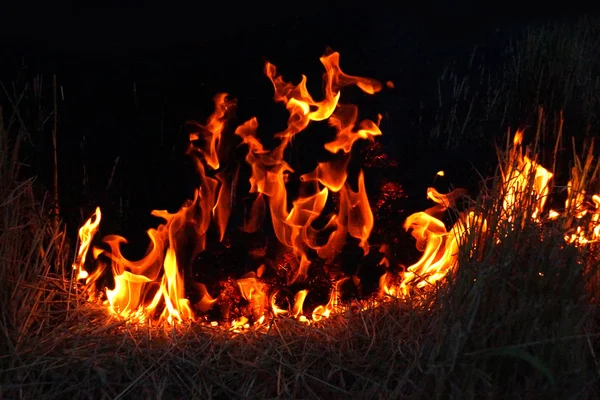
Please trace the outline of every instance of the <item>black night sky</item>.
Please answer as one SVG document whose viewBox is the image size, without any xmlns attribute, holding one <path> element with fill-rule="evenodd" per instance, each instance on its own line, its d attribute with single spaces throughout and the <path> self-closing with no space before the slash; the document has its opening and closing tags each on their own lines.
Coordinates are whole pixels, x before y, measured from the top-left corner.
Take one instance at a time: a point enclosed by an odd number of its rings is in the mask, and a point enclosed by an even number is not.
<svg viewBox="0 0 600 400">
<path fill-rule="evenodd" d="M 212 111 L 212 98 L 218 92 L 227 92 L 238 98 L 239 122 L 255 114 L 268 125 L 272 112 L 272 87 L 263 73 L 264 61 L 269 60 L 294 81 L 303 73 L 308 76 L 309 89 L 319 90 L 322 67 L 318 59 L 328 47 L 340 52 L 342 69 L 348 73 L 394 82 L 396 89 L 381 94 L 368 106 L 384 115 L 382 140 L 387 152 L 407 162 L 401 167 L 409 171 L 404 183 L 422 176 L 428 177 L 456 158 L 472 160 L 481 149 L 463 149 L 456 156 L 431 147 L 426 150 L 432 162 L 418 166 L 419 173 L 415 174 L 410 157 L 420 158 L 418 135 L 414 134 L 416 117 L 436 89 L 437 76 L 449 60 L 466 60 L 476 44 L 492 62 L 510 37 L 523 29 L 524 23 L 545 20 L 549 17 L 506 17 L 494 10 L 477 10 L 465 2 L 448 4 L 441 2 L 412 13 L 401 7 L 377 7 L 367 1 L 362 5 L 331 5 L 312 8 L 299 2 L 259 6 L 226 4 L 198 5 L 188 8 L 102 6 L 69 8 L 49 4 L 30 12 L 26 3 L 6 11 L 0 33 L 3 42 L 0 75 L 2 82 L 21 81 L 41 73 L 49 86 L 54 73 L 64 96 L 59 105 L 59 169 L 61 176 L 61 197 L 66 218 L 76 225 L 97 203 L 108 209 L 126 206 L 132 215 L 128 225 L 155 208 L 178 206 L 189 191 L 182 145 L 185 141 L 183 122 L 192 119 L 203 121 Z M 36 170 L 43 182 L 49 182 L 47 141 L 35 151 Z M 140 220 L 138 230 L 147 224 Z"/>
</svg>

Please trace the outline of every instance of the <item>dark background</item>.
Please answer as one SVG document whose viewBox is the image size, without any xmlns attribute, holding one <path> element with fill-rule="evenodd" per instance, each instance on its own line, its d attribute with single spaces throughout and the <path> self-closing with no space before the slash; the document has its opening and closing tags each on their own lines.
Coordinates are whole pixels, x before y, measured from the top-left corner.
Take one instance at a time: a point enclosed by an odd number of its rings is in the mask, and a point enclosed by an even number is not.
<svg viewBox="0 0 600 400">
<path fill-rule="evenodd" d="M 2 82 L 24 82 L 37 74 L 44 75 L 47 102 L 52 74 L 56 75 L 65 98 L 59 100 L 59 160 L 61 204 L 66 221 L 75 227 L 99 204 L 108 213 L 120 211 L 122 222 L 113 226 L 142 232 L 148 227 L 145 217 L 151 209 L 176 209 L 190 193 L 193 178 L 183 152 L 186 137 L 182 124 L 191 118 L 203 122 L 212 111 L 212 97 L 218 92 L 228 92 L 238 99 L 238 124 L 257 114 L 262 126 L 277 127 L 286 114 L 272 105 L 272 86 L 262 72 L 266 59 L 275 64 L 288 80 L 298 81 L 300 74 L 306 73 L 311 91 L 319 94 L 323 69 L 318 59 L 328 47 L 341 53 L 341 67 L 347 73 L 394 81 L 396 87 L 365 103 L 367 112 L 382 112 L 383 149 L 399 161 L 397 176 L 412 194 L 424 199 L 424 190 L 438 169 L 455 169 L 454 180 L 459 186 L 474 178 L 466 170 L 480 159 L 493 158 L 492 143 L 484 144 L 490 153 L 482 152 L 480 147 L 466 148 L 454 154 L 424 143 L 417 133 L 420 116 L 432 100 L 439 74 L 450 61 L 468 58 L 475 44 L 483 49 L 491 66 L 509 39 L 523 32 L 525 25 L 574 16 L 554 16 L 546 6 L 544 16 L 531 16 L 507 3 L 490 10 L 465 1 L 428 3 L 412 11 L 402 6 L 377 6 L 377 2 L 320 5 L 298 2 L 242 6 L 226 2 L 188 7 L 112 6 L 105 2 L 95 7 L 69 7 L 55 3 L 43 6 L 20 3 L 5 8 L 0 30 L 2 45 L 0 76 Z M 49 187 L 51 166 L 48 128 L 30 158 L 41 181 Z M 364 101 L 350 97 L 347 101 Z"/>
</svg>

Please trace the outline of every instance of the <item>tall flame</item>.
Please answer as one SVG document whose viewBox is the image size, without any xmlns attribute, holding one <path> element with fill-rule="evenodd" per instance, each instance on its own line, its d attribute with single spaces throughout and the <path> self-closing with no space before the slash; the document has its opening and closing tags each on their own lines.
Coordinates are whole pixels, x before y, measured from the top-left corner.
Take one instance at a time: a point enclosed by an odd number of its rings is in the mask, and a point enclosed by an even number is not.
<svg viewBox="0 0 600 400">
<path fill-rule="evenodd" d="M 313 250 L 319 257 L 331 261 L 341 249 L 347 235 L 357 238 L 365 254 L 369 251 L 368 239 L 372 230 L 374 218 L 368 201 L 362 170 L 358 175 L 358 191 L 351 190 L 347 169 L 353 144 L 360 139 L 372 140 L 381 133 L 379 123 L 366 119 L 358 122 L 358 107 L 340 103 L 341 89 L 352 84 L 367 94 L 374 94 L 383 88 L 377 80 L 344 74 L 339 65 L 339 53 L 331 52 L 320 58 L 324 68 L 324 98 L 317 102 L 307 89 L 307 78 L 303 75 L 299 84 L 294 85 L 284 80 L 273 64 L 267 62 L 264 71 L 274 88 L 274 100 L 283 104 L 289 114 L 287 128 L 274 135 L 280 142 L 272 149 L 266 149 L 257 137 L 258 119 L 253 117 L 237 127 L 233 132 L 248 149 L 245 159 L 251 170 L 250 190 L 255 196 L 248 216 L 241 230 L 254 233 L 260 228 L 268 210 L 275 234 L 280 243 L 291 249 L 296 259 L 289 266 L 288 283 L 306 281 L 311 263 L 309 250 Z M 186 297 L 184 277 L 196 255 L 205 250 L 209 226 L 216 225 L 219 239 L 223 240 L 231 211 L 232 189 L 235 183 L 222 167 L 220 157 L 225 155 L 224 136 L 235 103 L 223 92 L 214 97 L 215 109 L 206 124 L 190 123 L 193 129 L 187 152 L 195 161 L 200 183 L 192 198 L 174 214 L 163 211 L 152 211 L 153 215 L 160 217 L 166 222 L 147 232 L 151 242 L 143 259 L 134 261 L 126 259 L 121 252 L 121 245 L 128 243 L 126 239 L 113 234 L 103 240 L 107 248 L 95 250 L 110 260 L 115 286 L 105 290 L 111 312 L 126 317 L 145 318 L 158 315 L 159 319 L 172 323 L 193 317 L 192 306 Z M 319 162 L 314 170 L 299 177 L 301 196 L 289 202 L 286 184 L 293 169 L 284 159 L 284 152 L 295 136 L 306 129 L 312 121 L 326 121 L 336 131 L 335 138 L 323 147 L 335 156 L 332 160 Z M 256 276 L 247 276 L 237 280 L 241 296 L 257 310 L 266 310 L 269 297 L 265 287 Z M 336 213 L 329 214 L 325 228 L 317 229 L 313 225 L 323 212 L 331 193 L 339 193 Z M 290 315 L 302 320 L 303 303 L 308 291 L 304 289 L 297 292 Z M 200 282 L 202 300 L 196 307 L 205 311 L 217 302 Z M 84 255 L 75 267 L 84 274 L 82 267 L 89 245 L 82 242 L 80 253 Z M 324 244 L 318 238 L 322 230 L 327 230 L 328 238 Z M 183 249 L 194 243 L 194 250 L 191 255 Z M 247 323 L 240 319 L 234 325 L 239 327 Z M 331 313 L 332 299 L 325 308 Z M 91 230 L 87 223 L 82 229 Z"/>
<path fill-rule="evenodd" d="M 73 268 L 76 272 L 76 280 L 87 279 L 89 275 L 87 271 L 83 268 L 86 260 L 87 254 L 94 236 L 98 230 L 101 219 L 101 210 L 97 206 L 94 213 L 79 230 L 79 246 L 76 259 L 73 264 Z"/>
<path fill-rule="evenodd" d="M 317 103 L 306 88 L 307 78 L 303 75 L 300 83 L 296 86 L 284 81 L 273 64 L 266 63 L 265 72 L 275 88 L 275 101 L 284 103 L 289 113 L 287 129 L 274 135 L 281 140 L 280 144 L 270 151 L 263 148 L 256 135 L 258 124 L 257 118 L 253 118 L 241 125 L 235 132 L 248 147 L 246 161 L 252 168 L 250 193 L 257 193 L 252 209 L 253 213 L 245 225 L 247 231 L 255 230 L 260 224 L 267 201 L 275 233 L 279 241 L 292 249 L 299 262 L 291 281 L 302 281 L 306 279 L 310 262 L 306 252 L 310 248 L 317 250 L 319 256 L 329 259 L 338 252 L 343 241 L 339 239 L 347 233 L 359 239 L 366 255 L 368 251 L 368 239 L 373 226 L 373 217 L 366 194 L 362 171 L 359 177 L 359 191 L 354 193 L 346 182 L 347 177 L 346 166 L 349 158 L 319 163 L 314 171 L 301 175 L 300 180 L 306 192 L 315 193 L 293 201 L 289 211 L 286 186 L 287 176 L 294 171 L 284 159 L 284 152 L 294 136 L 308 127 L 311 121 L 328 120 L 337 133 L 333 142 L 325 144 L 325 149 L 334 154 L 341 150 L 347 154 L 355 141 L 362 138 L 372 140 L 374 136 L 381 135 L 378 124 L 369 120 L 360 121 L 357 131 L 358 110 L 356 106 L 339 104 L 340 89 L 353 84 L 370 95 L 382 89 L 379 81 L 344 74 L 339 67 L 339 54 L 335 52 L 320 58 L 326 70 L 324 76 L 325 98 Z M 322 212 L 331 192 L 341 192 L 340 212 L 332 218 L 328 228 L 335 228 L 324 246 L 318 246 L 315 239 L 318 232 L 311 225 Z"/>
</svg>

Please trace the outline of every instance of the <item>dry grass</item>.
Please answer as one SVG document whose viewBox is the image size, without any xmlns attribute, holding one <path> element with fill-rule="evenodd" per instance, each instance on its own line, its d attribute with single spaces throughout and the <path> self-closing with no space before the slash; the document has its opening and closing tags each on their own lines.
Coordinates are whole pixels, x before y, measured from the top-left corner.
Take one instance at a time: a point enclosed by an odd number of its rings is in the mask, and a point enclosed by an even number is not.
<svg viewBox="0 0 600 400">
<path fill-rule="evenodd" d="M 499 175 L 482 184 L 487 188 L 470 206 L 486 217 L 497 236 L 481 235 L 475 229 L 460 253 L 459 268 L 441 285 L 429 288 L 407 300 L 396 299 L 363 312 L 338 315 L 318 325 L 308 326 L 292 320 L 278 319 L 272 322 L 267 333 L 252 332 L 236 335 L 196 325 L 173 328 L 146 328 L 109 318 L 98 306 L 87 302 L 70 279 L 70 252 L 62 226 L 53 226 L 50 210 L 34 179 L 27 179 L 19 172 L 20 146 L 25 136 L 16 107 L 0 125 L 2 152 L 0 156 L 0 338 L 0 399 L 125 398 L 314 398 L 409 399 L 454 398 L 460 399 L 545 398 L 594 399 L 600 378 L 598 309 L 598 247 L 579 250 L 564 243 L 563 232 L 575 222 L 561 219 L 541 226 L 528 222 L 514 230 L 522 215 L 516 214 L 514 225 L 501 222 Z M 582 170 L 584 186 L 592 189 L 598 182 Z"/>
</svg>

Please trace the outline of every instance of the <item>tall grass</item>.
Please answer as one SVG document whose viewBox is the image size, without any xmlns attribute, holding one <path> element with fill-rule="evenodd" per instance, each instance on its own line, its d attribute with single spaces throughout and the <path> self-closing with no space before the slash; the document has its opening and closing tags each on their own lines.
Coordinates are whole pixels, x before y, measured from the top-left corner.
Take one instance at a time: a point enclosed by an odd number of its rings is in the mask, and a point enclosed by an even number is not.
<svg viewBox="0 0 600 400">
<path fill-rule="evenodd" d="M 491 142 L 496 132 L 506 132 L 506 128 L 517 121 L 533 125 L 540 105 L 550 117 L 564 110 L 572 127 L 570 134 L 589 137 L 600 132 L 600 56 L 597 50 L 600 45 L 600 21 L 597 16 L 584 16 L 577 20 L 543 23 L 529 26 L 525 32 L 513 32 L 513 38 L 505 48 L 497 66 L 487 61 L 492 56 L 483 48 L 476 46 L 468 59 L 459 60 L 445 68 L 438 80 L 438 90 L 434 104 L 437 109 L 437 115 L 429 130 L 428 135 L 430 141 L 443 141 L 447 147 L 457 147 L 466 142 Z"/>
<path fill-rule="evenodd" d="M 26 376 L 27 371 L 18 356 L 25 348 L 30 350 L 42 345 L 42 341 L 30 341 L 31 337 L 47 334 L 55 327 L 56 315 L 66 308 L 66 298 L 58 294 L 65 289 L 68 277 L 63 274 L 69 252 L 64 226 L 56 224 L 51 212 L 54 207 L 33 177 L 28 177 L 22 172 L 25 142 L 30 139 L 21 111 L 25 107 L 22 102 L 24 97 L 22 93 L 11 99 L 9 109 L 0 108 L 0 263 L 0 352 L 2 356 L 3 374 L 12 370 L 18 375 Z"/>
</svg>

